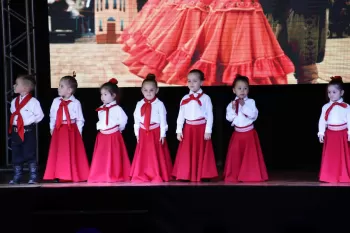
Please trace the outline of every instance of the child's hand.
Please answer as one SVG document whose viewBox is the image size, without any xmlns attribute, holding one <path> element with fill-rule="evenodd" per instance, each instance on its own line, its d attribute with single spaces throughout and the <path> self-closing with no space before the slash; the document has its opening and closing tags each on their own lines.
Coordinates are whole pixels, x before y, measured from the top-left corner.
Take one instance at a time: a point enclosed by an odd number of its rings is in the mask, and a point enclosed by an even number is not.
<svg viewBox="0 0 350 233">
<path fill-rule="evenodd" d="M 350 135 L 348 133 L 348 141 L 350 141 Z"/>
<path fill-rule="evenodd" d="M 245 103 L 244 99 L 240 99 L 239 102 L 242 107 Z"/>
<path fill-rule="evenodd" d="M 319 138 L 320 143 L 323 143 L 324 141 L 324 135 L 320 135 Z M 349 135 L 348 137 L 348 141 L 350 139 Z"/>
<path fill-rule="evenodd" d="M 177 135 L 177 139 L 180 141 L 182 141 L 183 138 L 183 134 L 182 133 L 178 133 Z"/>
<path fill-rule="evenodd" d="M 165 139 L 165 137 L 161 137 L 160 140 L 160 141 L 163 146 Z"/>
<path fill-rule="evenodd" d="M 137 143 L 139 143 L 139 137 L 137 136 L 136 135 Z"/>
<path fill-rule="evenodd" d="M 205 133 L 204 138 L 206 140 L 210 140 L 211 138 L 211 134 L 209 133 Z"/>
<path fill-rule="evenodd" d="M 53 132 L 53 129 L 50 129 L 50 133 L 52 136 Z"/>
</svg>

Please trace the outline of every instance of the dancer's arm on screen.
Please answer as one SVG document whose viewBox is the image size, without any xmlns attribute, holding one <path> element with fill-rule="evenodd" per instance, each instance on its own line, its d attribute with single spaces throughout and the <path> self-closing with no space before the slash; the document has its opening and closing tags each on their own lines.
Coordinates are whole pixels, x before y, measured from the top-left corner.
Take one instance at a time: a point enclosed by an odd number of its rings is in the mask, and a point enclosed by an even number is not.
<svg viewBox="0 0 350 233">
<path fill-rule="evenodd" d="M 209 140 L 211 138 L 213 122 L 213 108 L 211 100 L 209 96 L 207 96 L 207 100 L 205 101 L 206 117 L 206 125 L 204 138 L 205 140 Z"/>
<path fill-rule="evenodd" d="M 182 132 L 184 121 L 185 123 L 184 111 L 184 107 L 180 105 L 180 108 L 177 120 L 177 127 L 176 131 L 177 135 L 177 139 L 180 141 L 182 141 L 183 136 Z M 181 101 L 180 104 L 182 101 L 181 99 Z"/>
<path fill-rule="evenodd" d="M 318 125 L 319 130 L 318 134 L 319 140 L 322 144 L 324 141 L 324 135 L 326 127 L 327 121 L 326 123 L 325 117 L 325 113 L 327 108 L 326 104 L 325 106 L 323 106 L 321 114 L 319 121 L 319 127 Z"/>
<path fill-rule="evenodd" d="M 250 119 L 254 121 L 257 119 L 258 115 L 258 111 L 256 107 L 255 101 L 252 99 L 248 99 L 242 107 L 242 113 L 248 117 Z"/>
<path fill-rule="evenodd" d="M 160 120 L 160 142 L 163 144 L 166 137 L 166 133 L 168 129 L 167 119 L 166 118 L 166 113 L 167 115 L 166 109 L 163 103 L 161 102 L 159 110 Z"/>
</svg>

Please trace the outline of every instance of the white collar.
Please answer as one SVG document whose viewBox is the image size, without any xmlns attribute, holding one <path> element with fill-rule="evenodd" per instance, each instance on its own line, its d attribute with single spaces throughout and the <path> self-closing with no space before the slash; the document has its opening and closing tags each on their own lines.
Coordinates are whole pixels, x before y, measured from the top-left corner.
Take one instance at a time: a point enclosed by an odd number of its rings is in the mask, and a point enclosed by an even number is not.
<svg viewBox="0 0 350 233">
<path fill-rule="evenodd" d="M 189 94 L 199 94 L 203 93 L 203 92 L 201 88 L 196 92 L 190 91 Z"/>
<path fill-rule="evenodd" d="M 113 105 L 117 104 L 116 101 L 113 101 L 109 103 L 103 106 L 109 107 Z"/>
<path fill-rule="evenodd" d="M 247 95 L 244 99 L 244 101 L 247 101 L 248 100 L 248 96 Z M 239 99 L 236 95 L 235 100 Z"/>
<path fill-rule="evenodd" d="M 344 103 L 343 98 L 341 98 L 337 101 L 335 102 L 340 103 L 343 103 L 343 101 Z M 334 103 L 334 101 L 330 101 L 329 103 L 332 103 L 330 104 Z"/>
</svg>

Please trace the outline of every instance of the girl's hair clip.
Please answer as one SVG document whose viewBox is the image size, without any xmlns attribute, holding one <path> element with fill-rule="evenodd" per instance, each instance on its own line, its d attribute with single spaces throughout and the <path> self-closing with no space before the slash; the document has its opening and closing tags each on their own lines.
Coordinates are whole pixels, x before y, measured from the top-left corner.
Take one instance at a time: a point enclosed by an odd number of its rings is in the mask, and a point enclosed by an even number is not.
<svg viewBox="0 0 350 233">
<path fill-rule="evenodd" d="M 111 78 L 108 82 L 113 84 L 116 85 L 118 84 L 118 80 L 114 78 Z"/>
</svg>

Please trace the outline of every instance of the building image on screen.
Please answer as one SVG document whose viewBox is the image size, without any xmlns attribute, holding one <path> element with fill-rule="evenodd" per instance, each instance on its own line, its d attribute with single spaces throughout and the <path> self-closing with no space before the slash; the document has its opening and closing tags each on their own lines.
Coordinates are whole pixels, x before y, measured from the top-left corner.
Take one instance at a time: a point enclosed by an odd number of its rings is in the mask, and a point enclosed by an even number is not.
<svg viewBox="0 0 350 233">
<path fill-rule="evenodd" d="M 330 77 L 336 75 L 342 76 L 345 82 L 350 82 L 350 66 L 347 61 L 350 57 L 350 0 L 263 0 L 259 1 L 197 0 L 48 0 L 49 18 L 51 79 L 51 87 L 57 87 L 60 78 L 76 70 L 79 87 L 95 88 L 112 78 L 117 78 L 121 87 L 138 87 L 149 72 L 155 74 L 160 86 L 179 86 L 186 85 L 186 76 L 188 71 L 194 68 L 200 69 L 206 74 L 206 86 L 231 85 L 233 78 L 238 73 L 249 77 L 253 85 L 300 84 L 328 83 Z"/>
</svg>

